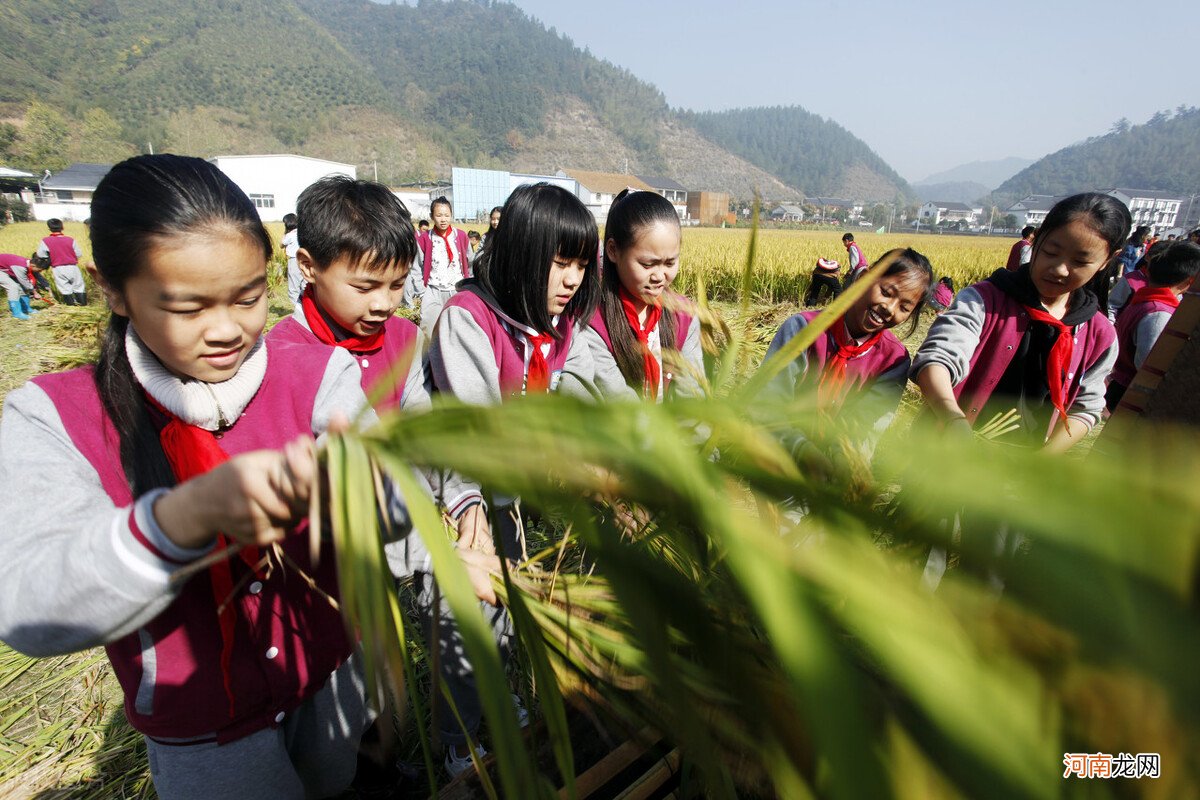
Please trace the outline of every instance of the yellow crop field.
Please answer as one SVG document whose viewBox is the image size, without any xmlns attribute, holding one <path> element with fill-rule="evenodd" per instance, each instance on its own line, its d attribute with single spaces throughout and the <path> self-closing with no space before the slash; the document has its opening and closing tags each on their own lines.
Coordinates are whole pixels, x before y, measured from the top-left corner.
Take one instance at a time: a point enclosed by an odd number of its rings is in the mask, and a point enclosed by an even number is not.
<svg viewBox="0 0 1200 800">
<path fill-rule="evenodd" d="M 0 252 L 16 254 L 27 257 L 34 253 L 42 239 L 49 234 L 45 222 L 23 222 L 0 227 Z M 87 227 L 80 222 L 64 222 L 64 233 L 77 241 L 83 250 L 85 260 L 90 260 L 91 256 Z"/>
<path fill-rule="evenodd" d="M 848 265 L 847 253 L 841 243 L 842 231 L 768 230 L 759 231 L 752 293 L 756 300 L 771 302 L 798 302 L 807 288 L 811 272 L 817 258 L 833 259 Z M 912 247 L 929 259 L 937 277 L 950 276 L 958 288 L 980 280 L 1005 263 L 1013 240 L 1001 237 L 926 235 L 897 232 L 890 234 L 855 233 L 855 237 L 868 260 L 873 261 L 891 248 Z M 732 299 L 738 293 L 750 238 L 750 229 L 717 229 L 696 228 L 683 231 L 682 267 L 675 286 L 687 295 L 695 292 L 697 275 L 702 275 L 708 295 L 713 298 Z"/>
</svg>

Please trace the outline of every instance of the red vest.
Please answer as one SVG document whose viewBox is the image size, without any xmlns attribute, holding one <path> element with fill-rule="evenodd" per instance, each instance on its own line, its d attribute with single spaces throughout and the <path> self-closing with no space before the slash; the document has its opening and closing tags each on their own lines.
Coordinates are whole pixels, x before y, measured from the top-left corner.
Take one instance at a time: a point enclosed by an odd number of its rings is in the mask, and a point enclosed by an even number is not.
<svg viewBox="0 0 1200 800">
<path fill-rule="evenodd" d="M 53 267 L 78 264 L 78 258 L 75 252 L 73 238 L 60 233 L 55 233 L 42 239 L 49 252 L 50 265 Z"/>
<path fill-rule="evenodd" d="M 1006 269 L 1013 271 L 1018 270 L 1021 264 L 1021 251 L 1029 244 L 1023 238 L 1014 243 L 1010 251 L 1006 264 Z"/>
<path fill-rule="evenodd" d="M 1110 381 L 1127 387 L 1131 384 L 1138 371 L 1134 358 L 1135 354 L 1137 330 L 1140 324 L 1149 314 L 1157 312 L 1166 312 L 1170 314 L 1175 311 L 1175 307 L 1163 302 L 1152 301 L 1126 305 L 1117 317 L 1116 327 L 1117 339 L 1119 347 L 1118 357 L 1111 374 Z"/>
<path fill-rule="evenodd" d="M 408 320 L 393 315 L 385 324 L 382 346 L 373 351 L 351 351 L 358 363 L 362 374 L 361 386 L 369 398 L 382 380 L 391 374 L 393 383 L 375 405 L 375 409 L 380 412 L 391 410 L 401 405 L 407 376 L 412 362 L 418 327 Z M 277 324 L 267 335 L 267 341 L 325 345 L 306 327 L 294 317 L 288 317 Z"/>
<path fill-rule="evenodd" d="M 488 337 L 499 373 L 499 379 L 502 395 L 508 397 L 520 396 L 523 392 L 525 380 L 524 342 L 521 334 L 513 334 L 483 298 L 471 291 L 460 291 L 447 302 L 445 308 L 460 307 L 466 309 Z M 561 338 L 551 344 L 550 352 L 546 359 L 551 375 L 563 371 L 570 349 L 574 325 L 573 320 L 564 314 L 560 316 L 557 331 Z"/>
<path fill-rule="evenodd" d="M 434 234 L 431 229 L 418 235 L 418 243 L 423 255 L 423 284 L 428 285 L 430 278 L 432 266 L 433 238 Z M 453 236 L 455 248 L 460 262 L 463 278 L 471 277 L 468 255 L 469 251 L 469 242 L 466 232 L 460 229 L 454 229 Z"/>
<path fill-rule="evenodd" d="M 846 378 L 848 386 L 855 389 L 864 388 L 880 375 L 896 367 L 899 362 L 909 359 L 908 351 L 900 340 L 889 330 L 885 330 L 877 343 L 865 353 L 846 362 Z M 814 342 L 806 352 L 807 360 L 806 381 L 819 381 L 828 360 L 837 350 L 836 340 L 831 330 L 827 328 Z M 820 310 L 805 311 L 799 315 L 809 323 L 820 314 Z"/>
<path fill-rule="evenodd" d="M 166 739 L 191 738 L 215 734 L 218 741 L 230 741 L 272 726 L 320 689 L 352 650 L 340 613 L 290 569 L 278 569 L 262 583 L 245 579 L 249 570 L 239 558 L 229 560 L 237 593 L 233 601 L 238 613 L 230 672 L 237 716 L 231 719 L 220 663 L 222 640 L 211 582 L 204 573 L 189 580 L 169 607 L 143 628 L 107 645 L 106 650 L 125 697 L 125 712 L 133 728 L 149 736 Z M 267 448 L 278 448 L 301 433 L 311 434 L 312 408 L 332 350 L 268 341 L 268 371 L 259 390 L 236 424 L 221 436 L 220 445 L 231 455 Z M 131 506 L 133 498 L 120 462 L 118 441 L 95 387 L 92 366 L 32 379 L 53 401 L 73 444 L 95 469 L 106 492 L 117 508 Z M 330 543 L 323 544 L 319 568 L 310 562 L 308 541 L 302 526 L 284 540 L 283 549 L 329 596 L 338 597 L 335 559 Z M 138 701 L 140 689 L 153 699 Z"/>
</svg>

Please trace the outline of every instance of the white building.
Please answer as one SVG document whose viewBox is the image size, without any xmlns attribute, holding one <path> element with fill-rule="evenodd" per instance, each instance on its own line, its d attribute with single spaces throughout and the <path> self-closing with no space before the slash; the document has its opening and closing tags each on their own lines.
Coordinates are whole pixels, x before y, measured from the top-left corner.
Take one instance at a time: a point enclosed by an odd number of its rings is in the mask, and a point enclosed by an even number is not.
<svg viewBox="0 0 1200 800">
<path fill-rule="evenodd" d="M 543 175 L 483 169 L 452 167 L 453 206 L 455 218 L 461 220 L 482 220 L 487 218 L 492 208 L 504 205 L 512 191 L 520 186 L 541 183 L 557 185 L 578 196 L 579 192 L 578 184 L 574 179 L 556 175 Z"/>
<path fill-rule="evenodd" d="M 801 205 L 797 204 L 780 204 L 770 211 L 770 220 L 782 222 L 801 222 L 804 218 L 804 211 Z"/>
<path fill-rule="evenodd" d="M 627 189 L 645 191 L 653 191 L 652 187 L 636 176 L 628 174 L 608 173 L 571 169 L 558 170 L 557 177 L 574 179 L 578 186 L 577 195 L 599 223 L 606 220 L 608 211 L 615 197 L 622 191 Z"/>
<path fill-rule="evenodd" d="M 235 155 L 220 156 L 209 159 L 250 197 L 264 221 L 280 221 L 284 215 L 295 212 L 298 197 L 303 190 L 321 178 L 332 175 L 343 175 L 356 179 L 356 166 L 291 154 Z"/>
<path fill-rule="evenodd" d="M 1012 215 L 1016 220 L 1015 228 L 1022 228 L 1028 225 L 1039 227 L 1044 221 L 1046 216 L 1050 210 L 1064 196 L 1056 196 L 1033 194 L 1026 197 L 1004 210 L 1005 215 Z"/>
<path fill-rule="evenodd" d="M 950 224 L 961 223 L 972 226 L 978 225 L 983 211 L 982 207 L 972 207 L 963 203 L 944 201 L 928 201 L 919 208 L 919 219 L 930 225 L 937 225 L 943 222 Z"/>
<path fill-rule="evenodd" d="M 431 194 L 429 190 L 416 188 L 392 188 L 391 192 L 402 202 L 411 215 L 414 225 L 421 219 L 431 219 Z"/>
<path fill-rule="evenodd" d="M 59 172 L 39 181 L 40 191 L 31 198 L 32 212 L 36 220 L 43 221 L 55 218 L 74 221 L 83 221 L 89 218 L 91 213 L 90 206 L 93 194 L 101 180 L 111 170 L 111 164 L 76 163 Z"/>
<path fill-rule="evenodd" d="M 1113 188 L 1104 192 L 1122 201 L 1128 208 L 1133 219 L 1134 228 L 1144 225 L 1150 227 L 1153 236 L 1160 237 L 1176 226 L 1176 221 L 1182 205 L 1188 201 L 1175 193 L 1151 190 L 1137 190 L 1122 188 Z"/>
</svg>

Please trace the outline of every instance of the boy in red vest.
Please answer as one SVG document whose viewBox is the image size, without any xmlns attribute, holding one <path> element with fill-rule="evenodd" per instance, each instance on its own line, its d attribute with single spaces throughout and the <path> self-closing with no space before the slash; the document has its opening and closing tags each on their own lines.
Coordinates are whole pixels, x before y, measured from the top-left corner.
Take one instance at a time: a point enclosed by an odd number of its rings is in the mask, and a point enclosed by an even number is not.
<svg viewBox="0 0 1200 800">
<path fill-rule="evenodd" d="M 421 300 L 420 327 L 427 337 L 432 335 L 433 328 L 444 305 L 456 293 L 456 283 L 471 276 L 470 260 L 471 252 L 468 237 L 465 231 L 453 227 L 453 211 L 449 200 L 443 196 L 435 199 L 431 205 L 431 215 L 433 219 L 433 230 L 420 233 L 417 240 L 422 259 L 422 272 L 418 284 Z"/>
<path fill-rule="evenodd" d="M 54 218 L 46 221 L 50 234 L 42 240 L 37 249 L 36 254 L 39 258 L 48 259 L 57 287 L 66 305 L 87 305 L 86 285 L 78 263 L 84 254 L 73 238 L 63 233 L 63 223 L 61 219 Z"/>
<path fill-rule="evenodd" d="M 1183 240 L 1160 244 L 1147 258 L 1148 282 L 1134 293 L 1117 318 L 1116 327 L 1119 352 L 1105 395 L 1108 411 L 1114 411 L 1179 304 L 1181 295 L 1189 289 L 1200 270 L 1200 246 Z"/>
</svg>

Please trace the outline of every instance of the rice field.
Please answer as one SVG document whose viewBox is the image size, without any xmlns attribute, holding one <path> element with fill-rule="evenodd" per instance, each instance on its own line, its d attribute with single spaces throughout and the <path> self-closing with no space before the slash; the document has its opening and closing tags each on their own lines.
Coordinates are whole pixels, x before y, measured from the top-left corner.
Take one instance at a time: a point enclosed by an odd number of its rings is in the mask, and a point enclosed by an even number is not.
<svg viewBox="0 0 1200 800">
<path fill-rule="evenodd" d="M 759 230 L 752 292 L 755 300 L 773 303 L 799 301 L 808 286 L 809 277 L 817 258 L 835 259 L 845 267 L 848 263 L 846 251 L 841 242 L 842 231 L 765 230 Z M 898 247 L 912 247 L 929 259 L 938 277 L 950 276 L 958 288 L 980 280 L 1005 263 L 1013 239 L 1002 237 L 935 235 L 896 232 L 889 234 L 855 233 L 855 238 L 868 260 L 873 262 L 886 251 Z M 738 294 L 750 236 L 750 229 L 720 229 L 697 228 L 684 230 L 683 237 L 682 267 L 677 287 L 686 294 L 693 294 L 700 276 L 710 297 L 729 300 Z"/>
</svg>

